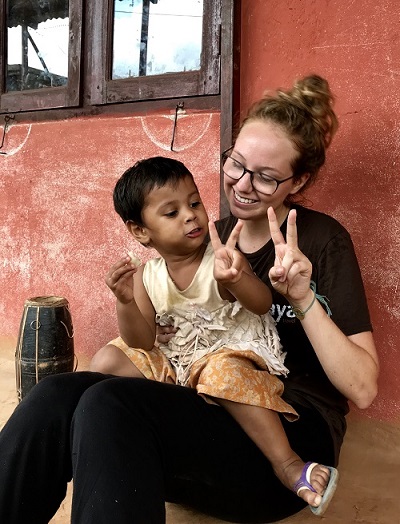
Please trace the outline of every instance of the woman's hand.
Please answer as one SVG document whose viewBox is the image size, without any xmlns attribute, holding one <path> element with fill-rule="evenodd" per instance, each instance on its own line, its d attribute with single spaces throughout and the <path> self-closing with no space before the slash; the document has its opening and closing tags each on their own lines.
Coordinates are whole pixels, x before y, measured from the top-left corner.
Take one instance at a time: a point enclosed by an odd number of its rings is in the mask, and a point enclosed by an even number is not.
<svg viewBox="0 0 400 524">
<path fill-rule="evenodd" d="M 133 276 L 136 272 L 138 268 L 132 264 L 129 256 L 126 256 L 113 265 L 108 272 L 105 279 L 107 285 L 115 295 L 118 301 L 124 304 L 131 303 L 134 297 L 133 290 Z"/>
<path fill-rule="evenodd" d="M 312 267 L 311 263 L 305 255 L 299 250 L 298 245 L 296 218 L 296 210 L 291 210 L 288 215 L 286 241 L 282 234 L 273 207 L 268 208 L 268 217 L 271 237 L 275 247 L 275 258 L 274 265 L 270 270 L 269 275 L 270 281 L 275 290 L 276 290 L 288 299 L 290 303 L 300 308 L 307 305 L 303 303 L 309 301 L 310 297 L 310 283 L 312 271 Z"/>
<path fill-rule="evenodd" d="M 168 344 L 168 343 L 175 335 L 177 331 L 177 328 L 176 328 L 171 325 L 172 326 L 161 326 L 157 324 L 156 332 L 157 334 L 156 339 L 158 343 L 164 344 Z"/>
<path fill-rule="evenodd" d="M 209 224 L 209 231 L 210 239 L 214 252 L 215 257 L 214 270 L 214 276 L 215 280 L 223 285 L 233 284 L 239 281 L 246 266 L 243 255 L 236 249 L 236 247 L 243 224 L 239 219 L 229 236 L 225 246 L 220 239 L 214 223 L 210 221 Z"/>
</svg>

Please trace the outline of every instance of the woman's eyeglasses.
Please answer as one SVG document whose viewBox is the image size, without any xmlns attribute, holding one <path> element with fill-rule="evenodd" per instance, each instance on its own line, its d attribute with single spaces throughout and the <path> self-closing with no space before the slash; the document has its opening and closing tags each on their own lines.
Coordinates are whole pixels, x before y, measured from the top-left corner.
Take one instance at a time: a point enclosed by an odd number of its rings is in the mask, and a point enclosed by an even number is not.
<svg viewBox="0 0 400 524">
<path fill-rule="evenodd" d="M 230 155 L 233 147 L 232 147 L 222 153 L 222 167 L 225 175 L 233 180 L 239 181 L 247 172 L 250 176 L 250 181 L 254 190 L 262 194 L 270 196 L 276 192 L 280 184 L 295 177 L 293 175 L 282 180 L 278 180 L 264 173 L 251 171 L 245 167 L 238 161 Z"/>
</svg>

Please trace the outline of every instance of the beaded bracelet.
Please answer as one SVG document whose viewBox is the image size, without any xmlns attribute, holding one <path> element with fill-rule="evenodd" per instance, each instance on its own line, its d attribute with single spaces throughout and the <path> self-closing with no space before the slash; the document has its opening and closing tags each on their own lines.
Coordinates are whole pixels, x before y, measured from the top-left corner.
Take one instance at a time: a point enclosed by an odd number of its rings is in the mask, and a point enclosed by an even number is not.
<svg viewBox="0 0 400 524">
<path fill-rule="evenodd" d="M 328 316 L 331 316 L 332 313 L 327 303 L 327 297 L 320 295 L 316 293 L 316 283 L 313 281 L 310 282 L 310 287 L 314 294 L 314 296 L 309 306 L 305 310 L 301 310 L 301 309 L 295 306 L 291 305 L 293 313 L 298 320 L 302 320 L 305 318 L 305 314 L 310 310 L 314 303 L 316 299 L 322 304 L 326 307 Z"/>
</svg>

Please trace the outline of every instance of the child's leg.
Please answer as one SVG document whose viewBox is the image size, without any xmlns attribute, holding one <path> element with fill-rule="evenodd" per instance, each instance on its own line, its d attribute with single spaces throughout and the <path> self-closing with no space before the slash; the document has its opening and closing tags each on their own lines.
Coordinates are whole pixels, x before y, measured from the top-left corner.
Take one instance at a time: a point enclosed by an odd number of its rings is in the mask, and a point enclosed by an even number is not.
<svg viewBox="0 0 400 524">
<path fill-rule="evenodd" d="M 158 347 L 154 347 L 152 350 L 146 351 L 140 348 L 131 348 L 123 341 L 121 337 L 118 337 L 99 350 L 94 356 L 90 364 L 90 371 L 96 371 L 104 374 L 108 374 L 125 377 L 144 378 L 161 382 L 175 383 L 175 373 L 171 365 L 168 360 Z"/>
<path fill-rule="evenodd" d="M 277 377 L 269 374 L 262 359 L 250 351 L 235 351 L 227 349 L 221 349 L 193 363 L 189 384 L 197 390 L 199 394 L 212 399 L 228 411 L 269 460 L 278 478 L 288 489 L 293 489 L 302 476 L 305 463 L 291 447 L 278 414 L 282 413 L 289 420 L 299 416 L 296 411 L 281 398 L 283 384 Z M 297 494 L 313 507 L 320 506 L 321 498 L 330 480 L 330 471 L 326 466 L 318 465 L 310 469 L 311 473 L 310 483 L 315 492 L 308 488 L 297 490 Z"/>
<path fill-rule="evenodd" d="M 291 448 L 282 425 L 278 414 L 268 409 L 257 406 L 246 405 L 224 399 L 212 398 L 228 411 L 269 460 L 277 476 L 285 486 L 291 490 L 300 477 L 305 464 Z M 299 491 L 299 496 L 312 506 L 316 507 L 320 504 L 322 495 L 328 483 L 330 474 L 329 470 L 322 465 L 318 465 L 311 471 L 311 483 L 316 492 L 307 489 Z"/>
<path fill-rule="evenodd" d="M 89 369 L 91 371 L 120 376 L 140 378 L 145 378 L 144 375 L 121 349 L 112 344 L 108 344 L 99 350 L 98 350 L 91 360 Z"/>
</svg>

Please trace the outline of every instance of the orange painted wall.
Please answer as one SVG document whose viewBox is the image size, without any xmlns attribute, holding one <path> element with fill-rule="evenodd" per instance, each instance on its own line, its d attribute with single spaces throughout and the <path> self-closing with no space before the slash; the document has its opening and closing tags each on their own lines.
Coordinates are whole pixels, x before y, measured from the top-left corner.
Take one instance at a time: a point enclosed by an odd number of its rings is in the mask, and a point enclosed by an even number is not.
<svg viewBox="0 0 400 524">
<path fill-rule="evenodd" d="M 241 80 L 240 103 L 243 110 L 267 88 L 289 87 L 294 79 L 312 72 L 320 74 L 328 79 L 337 98 L 336 107 L 341 126 L 328 154 L 328 158 L 319 182 L 310 195 L 314 207 L 338 218 L 351 232 L 364 277 L 382 369 L 379 395 L 371 408 L 364 412 L 367 416 L 389 420 L 400 419 L 400 377 L 398 360 L 400 341 L 400 267 L 399 263 L 400 247 L 400 97 L 400 3 L 396 0 L 377 1 L 330 0 L 242 0 L 240 76 Z"/>
<path fill-rule="evenodd" d="M 332 145 L 319 184 L 310 195 L 314 207 L 336 216 L 351 232 L 364 276 L 382 368 L 379 396 L 372 407 L 364 413 L 367 417 L 389 420 L 398 419 L 400 410 L 400 381 L 397 363 L 400 309 L 399 283 L 400 269 L 398 262 L 400 230 L 399 209 L 399 127 L 400 57 L 399 34 L 400 4 L 395 0 L 357 2 L 351 0 L 242 0 L 240 79 L 240 105 L 243 110 L 268 87 L 289 86 L 294 78 L 314 71 L 328 78 L 337 97 L 337 111 L 342 125 Z M 111 196 L 116 179 L 137 159 L 158 154 L 171 156 L 185 162 L 195 175 L 208 207 L 211 219 L 218 217 L 219 195 L 219 113 L 193 113 L 179 118 L 175 152 L 169 151 L 174 114 L 167 112 L 145 116 L 93 117 L 54 122 L 12 125 L 7 132 L 4 146 L 7 156 L 0 155 L 0 284 L 2 289 L 0 343 L 9 346 L 15 344 L 25 299 L 38 295 L 53 294 L 65 296 L 70 302 L 75 332 L 76 352 L 89 356 L 116 334 L 113 296 L 104 283 L 104 274 L 111 263 L 133 245 L 113 207 Z M 144 258 L 152 254 L 142 250 L 138 253 Z"/>
<path fill-rule="evenodd" d="M 110 266 L 136 244 L 128 234 L 122 221 L 113 209 L 112 192 L 117 178 L 137 160 L 148 156 L 165 155 L 183 161 L 193 173 L 207 204 L 210 218 L 217 219 L 219 207 L 219 113 L 189 113 L 179 116 L 173 153 L 170 148 L 175 111 L 144 116 L 132 116 L 79 118 L 65 121 L 12 125 L 7 132 L 3 150 L 9 154 L 0 156 L 0 259 L 1 313 L 0 340 L 3 346 L 15 345 L 25 301 L 32 297 L 47 295 L 61 295 L 69 300 L 72 315 L 76 353 L 90 357 L 100 347 L 117 334 L 113 295 L 104 282 L 104 276 Z M 136 251 L 143 260 L 155 254 L 140 247 Z"/>
</svg>

